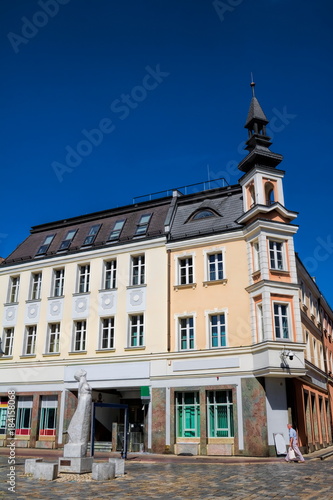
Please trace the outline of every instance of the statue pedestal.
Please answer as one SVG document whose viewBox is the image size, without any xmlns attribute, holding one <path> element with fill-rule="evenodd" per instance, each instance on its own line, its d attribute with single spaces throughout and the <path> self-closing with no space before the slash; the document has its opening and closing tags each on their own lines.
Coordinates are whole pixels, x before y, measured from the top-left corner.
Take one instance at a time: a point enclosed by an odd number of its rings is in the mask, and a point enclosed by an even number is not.
<svg viewBox="0 0 333 500">
<path fill-rule="evenodd" d="M 92 472 L 93 457 L 64 457 L 59 457 L 59 472 L 64 473 L 75 473 L 80 474 Z"/>
</svg>

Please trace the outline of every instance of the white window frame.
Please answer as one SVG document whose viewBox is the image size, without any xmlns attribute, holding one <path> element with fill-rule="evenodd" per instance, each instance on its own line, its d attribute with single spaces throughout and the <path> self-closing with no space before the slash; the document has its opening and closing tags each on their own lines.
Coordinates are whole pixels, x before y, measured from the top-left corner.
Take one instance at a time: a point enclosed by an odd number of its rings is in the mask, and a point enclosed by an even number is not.
<svg viewBox="0 0 333 500">
<path fill-rule="evenodd" d="M 176 431 L 176 439 L 180 440 L 186 438 L 200 438 L 200 394 L 198 390 L 192 391 L 179 391 L 175 392 L 175 409 Z M 194 414 L 194 427 L 190 428 L 186 428 L 186 418 L 187 414 L 186 409 L 189 407 Z M 185 394 L 194 394 L 194 403 L 185 403 Z M 180 427 L 183 431 L 184 434 L 180 435 Z M 181 425 L 179 419 L 183 419 Z M 179 404 L 179 399 L 182 401 Z"/>
<path fill-rule="evenodd" d="M 253 266 L 253 272 L 257 272 L 261 270 L 260 253 L 260 245 L 259 240 L 256 240 L 252 242 L 252 246 Z"/>
<path fill-rule="evenodd" d="M 211 311 L 207 314 L 208 318 L 208 325 L 209 345 L 209 349 L 215 349 L 224 348 L 228 347 L 227 323 L 227 309 L 222 309 L 224 310 Z M 218 345 L 213 347 L 213 337 L 212 332 L 213 326 L 216 326 L 218 330 L 218 337 L 217 335 Z M 212 317 L 216 316 L 223 316 L 224 320 L 221 324 L 220 320 L 217 325 L 212 325 Z M 221 327 L 224 326 L 225 333 L 224 334 L 225 341 L 225 345 L 222 345 L 221 340 Z"/>
<path fill-rule="evenodd" d="M 185 314 L 177 317 L 177 323 L 178 345 L 178 351 L 191 351 L 195 350 L 196 346 L 196 334 L 195 336 L 196 326 L 195 315 L 191 314 Z M 184 330 L 186 333 L 186 348 L 182 348 L 182 334 Z M 193 330 L 193 338 L 191 338 L 191 330 Z M 192 324 L 193 325 L 189 324 L 189 320 L 192 320 Z M 185 320 L 185 327 L 182 325 Z M 191 347 L 191 343 L 193 343 L 193 347 Z"/>
<path fill-rule="evenodd" d="M 146 267 L 145 254 L 141 254 L 137 255 L 132 255 L 131 258 L 130 282 L 130 286 L 141 286 L 145 284 L 146 278 Z M 135 273 L 136 268 L 137 269 L 137 273 Z"/>
<path fill-rule="evenodd" d="M 78 288 L 77 286 L 78 293 L 88 293 L 90 290 L 90 264 L 82 264 L 78 266 Z"/>
<path fill-rule="evenodd" d="M 40 300 L 41 296 L 42 278 L 42 272 L 35 272 L 37 273 L 32 273 L 31 278 L 30 301 L 31 300 Z"/>
<path fill-rule="evenodd" d="M 26 325 L 25 329 L 24 348 L 23 355 L 29 356 L 30 355 L 35 355 L 36 353 L 36 347 L 37 329 L 37 325 Z"/>
<path fill-rule="evenodd" d="M 19 275 L 17 276 L 10 276 L 9 280 L 8 299 L 7 303 L 17 303 L 18 301 L 20 282 L 20 277 Z"/>
<path fill-rule="evenodd" d="M 268 238 L 269 263 L 270 270 L 277 271 L 285 271 L 286 269 L 285 246 L 286 242 L 284 241 L 271 238 Z M 281 267 L 279 267 L 279 254 L 281 257 Z M 277 248 L 277 245 L 281 245 L 280 249 Z M 273 244 L 273 248 L 271 250 L 271 243 Z M 273 266 L 272 263 L 272 259 L 273 261 Z"/>
<path fill-rule="evenodd" d="M 104 261 L 104 270 L 103 289 L 106 290 L 111 290 L 116 288 L 117 284 L 117 259 L 110 259 L 112 260 Z M 108 281 L 110 282 L 111 286 L 107 286 Z"/>
<path fill-rule="evenodd" d="M 207 424 L 207 438 L 227 438 L 234 437 L 234 430 L 233 399 L 232 389 L 219 389 L 217 390 L 210 390 L 206 391 Z M 227 422 L 228 424 L 226 428 L 221 428 L 217 427 L 218 419 L 218 412 L 219 408 L 225 408 L 227 415 Z M 217 393 L 222 393 L 223 391 L 226 395 L 226 402 L 220 403 L 216 401 Z M 211 429 L 210 408 L 212 408 L 214 413 L 214 429 Z M 220 433 L 227 433 L 227 436 L 217 435 Z M 210 393 L 213 397 L 213 402 L 210 401 Z"/>
<path fill-rule="evenodd" d="M 206 253 L 206 281 L 220 281 L 225 279 L 225 251 L 222 249 L 218 250 L 212 251 Z M 222 278 L 218 277 L 219 270 L 218 267 L 219 261 L 215 258 L 221 254 L 222 258 Z M 215 257 L 213 264 L 215 276 L 213 279 L 211 278 L 210 267 L 211 263 L 209 258 L 214 256 Z"/>
<path fill-rule="evenodd" d="M 129 317 L 128 345 L 130 348 L 143 347 L 145 346 L 145 316 L 143 312 L 135 314 L 130 314 Z M 134 336 L 134 330 L 138 328 L 138 332 Z M 133 339 L 136 339 L 136 345 L 134 345 Z M 134 323 L 134 318 L 137 318 Z"/>
<path fill-rule="evenodd" d="M 275 339 L 279 341 L 291 341 L 293 337 L 291 317 L 291 311 L 290 313 L 291 306 L 292 305 L 288 302 L 273 301 L 273 311 L 274 331 Z M 283 327 L 283 323 L 282 322 L 284 317 L 288 318 L 287 319 L 288 331 L 288 337 L 279 337 L 277 336 L 275 319 L 276 315 L 279 319 L 279 327 L 282 334 Z M 285 307 L 286 307 L 286 315 L 281 314 L 281 308 L 279 311 L 277 316 L 275 312 L 275 306 L 280 307 L 278 308 Z"/>
<path fill-rule="evenodd" d="M 102 350 L 107 350 L 114 349 L 115 347 L 115 320 L 114 316 L 109 316 L 111 317 L 106 317 L 100 318 L 100 336 L 99 349 Z M 103 347 L 104 339 L 106 340 L 107 345 Z M 104 336 L 105 332 L 108 335 Z"/>
<path fill-rule="evenodd" d="M 55 323 L 49 323 L 48 325 L 47 340 L 47 344 L 46 353 L 51 354 L 59 353 L 60 351 L 60 338 L 61 326 L 59 322 Z M 51 340 L 53 345 L 53 349 L 51 349 Z"/>
<path fill-rule="evenodd" d="M 86 350 L 87 336 L 87 324 L 86 320 L 75 320 L 73 326 L 73 335 L 72 352 L 85 352 Z M 78 335 L 80 336 L 78 339 Z"/>
<path fill-rule="evenodd" d="M 256 317 L 257 333 L 257 337 L 258 343 L 264 342 L 265 338 L 264 320 L 263 307 L 263 302 L 260 302 L 256 304 Z"/>
<path fill-rule="evenodd" d="M 65 294 L 63 294 L 64 288 L 64 282 L 65 270 L 64 268 L 61 268 L 57 269 L 53 269 L 52 291 L 51 296 L 52 297 L 61 297 Z"/>
<path fill-rule="evenodd" d="M 14 327 L 13 327 L 4 328 L 2 343 L 2 348 L 4 352 L 4 356 L 12 356 L 13 349 L 14 335 L 15 332 Z"/>
<path fill-rule="evenodd" d="M 194 266 L 194 256 L 192 254 L 188 255 L 178 256 L 177 265 L 177 285 L 181 286 L 184 285 L 192 285 L 195 283 Z M 182 282 L 182 269 L 185 269 L 185 282 Z M 184 261 L 184 264 L 182 264 L 182 261 Z"/>
</svg>

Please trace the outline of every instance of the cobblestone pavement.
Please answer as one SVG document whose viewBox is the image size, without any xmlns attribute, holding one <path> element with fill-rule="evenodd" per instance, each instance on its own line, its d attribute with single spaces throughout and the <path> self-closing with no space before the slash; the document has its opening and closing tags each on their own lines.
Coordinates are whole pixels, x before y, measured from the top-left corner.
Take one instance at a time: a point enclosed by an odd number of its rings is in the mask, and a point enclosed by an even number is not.
<svg viewBox="0 0 333 500">
<path fill-rule="evenodd" d="M 73 500 L 90 499 L 124 499 L 145 500 L 149 498 L 178 500 L 187 499 L 225 499 L 246 500 L 275 499 L 333 500 L 333 456 L 325 460 L 307 459 L 304 464 L 294 463 L 287 464 L 282 458 L 270 462 L 262 461 L 246 463 L 234 461 L 234 463 L 201 461 L 197 463 L 193 458 L 186 460 L 184 456 L 182 461 L 146 461 L 142 458 L 138 461 L 131 459 L 126 461 L 125 476 L 106 482 L 92 481 L 90 474 L 75 476 L 61 475 L 54 481 L 35 480 L 30 476 L 24 476 L 24 458 L 16 458 L 16 482 L 15 493 L 8 491 L 7 475 L 9 471 L 8 457 L 2 455 L 0 459 L 0 497 L 7 500 L 34 499 L 50 500 L 55 499 Z"/>
</svg>

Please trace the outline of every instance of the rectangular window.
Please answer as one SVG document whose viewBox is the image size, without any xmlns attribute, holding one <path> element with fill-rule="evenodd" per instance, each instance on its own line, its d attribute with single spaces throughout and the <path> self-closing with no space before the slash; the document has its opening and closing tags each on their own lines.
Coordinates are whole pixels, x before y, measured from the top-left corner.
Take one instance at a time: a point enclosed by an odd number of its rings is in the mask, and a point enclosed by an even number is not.
<svg viewBox="0 0 333 500">
<path fill-rule="evenodd" d="M 226 390 L 222 391 L 207 391 L 207 413 L 208 437 L 234 437 L 233 405 L 232 400 L 232 390 Z"/>
<path fill-rule="evenodd" d="M 86 321 L 84 320 L 82 321 L 78 321 L 74 322 L 74 340 L 73 351 L 85 351 L 86 347 Z"/>
<path fill-rule="evenodd" d="M 39 436 L 55 436 L 56 434 L 57 406 L 58 408 L 58 397 L 54 395 L 48 396 L 41 396 L 41 405 L 39 423 Z"/>
<path fill-rule="evenodd" d="M 81 293 L 85 293 L 89 292 L 90 276 L 90 266 L 88 263 L 87 265 L 83 265 L 79 266 L 79 283 L 78 292 Z"/>
<path fill-rule="evenodd" d="M 49 235 L 45 238 L 43 243 L 39 248 L 36 254 L 37 255 L 41 255 L 46 254 L 49 248 L 49 247 L 53 240 L 55 235 L 53 234 L 51 235 Z"/>
<path fill-rule="evenodd" d="M 0 397 L 0 434 L 6 434 L 6 422 L 8 403 L 8 398 L 6 397 Z"/>
<path fill-rule="evenodd" d="M 288 304 L 274 303 L 274 317 L 275 331 L 275 335 L 277 339 L 289 339 L 290 337 L 289 315 L 288 308 Z"/>
<path fill-rule="evenodd" d="M 13 327 L 11 328 L 5 328 L 4 330 L 3 345 L 2 345 L 4 352 L 5 356 L 12 356 L 13 347 L 14 335 L 14 329 Z"/>
<path fill-rule="evenodd" d="M 66 235 L 65 239 L 62 241 L 58 250 L 58 251 L 67 250 L 69 247 L 76 233 L 76 229 L 74 230 L 69 230 Z"/>
<path fill-rule="evenodd" d="M 209 281 L 213 281 L 220 280 L 224 279 L 223 266 L 223 256 L 222 252 L 218 252 L 220 253 L 212 254 L 208 255 L 208 277 Z"/>
<path fill-rule="evenodd" d="M 226 326 L 225 315 L 223 312 L 222 314 L 212 315 L 210 317 L 210 331 L 211 347 L 226 347 Z"/>
<path fill-rule="evenodd" d="M 31 284 L 31 290 L 30 299 L 33 300 L 39 300 L 41 297 L 42 274 L 43 273 L 34 273 L 33 275 L 32 273 Z"/>
<path fill-rule="evenodd" d="M 255 272 L 260 270 L 260 258 L 259 243 L 258 241 L 254 241 L 252 246 L 253 252 L 253 271 Z"/>
<path fill-rule="evenodd" d="M 142 235 L 146 234 L 151 217 L 152 214 L 146 214 L 141 216 L 136 229 L 135 235 Z"/>
<path fill-rule="evenodd" d="M 59 353 L 60 332 L 60 323 L 52 323 L 48 325 L 48 347 L 47 352 L 50 353 Z"/>
<path fill-rule="evenodd" d="M 199 392 L 180 392 L 176 394 L 176 431 L 177 437 L 200 437 L 200 413 Z"/>
<path fill-rule="evenodd" d="M 132 257 L 131 262 L 131 285 L 135 286 L 136 285 L 141 285 L 145 283 L 145 256 L 143 255 L 138 255 L 140 256 L 136 256 Z"/>
<path fill-rule="evenodd" d="M 104 289 L 112 289 L 116 288 L 116 279 L 117 263 L 116 259 L 111 261 L 105 262 L 105 274 Z"/>
<path fill-rule="evenodd" d="M 92 245 L 94 241 L 101 226 L 101 224 L 97 225 L 93 225 L 90 229 L 87 236 L 84 241 L 82 245 L 83 246 L 85 246 Z"/>
<path fill-rule="evenodd" d="M 14 277 L 10 277 L 9 285 L 8 302 L 11 303 L 17 303 L 18 301 L 19 287 L 20 283 L 20 279 L 19 275 Z"/>
<path fill-rule="evenodd" d="M 25 342 L 24 355 L 31 355 L 35 354 L 36 341 L 37 325 L 32 325 L 30 326 L 26 326 L 25 338 Z"/>
<path fill-rule="evenodd" d="M 274 241 L 270 240 L 269 242 L 270 262 L 270 268 L 276 270 L 283 270 L 284 268 L 283 255 L 283 243 L 281 242 Z"/>
<path fill-rule="evenodd" d="M 143 314 L 138 314 L 140 315 L 134 315 L 130 316 L 130 347 L 140 347 L 144 345 L 144 318 Z"/>
<path fill-rule="evenodd" d="M 119 240 L 120 236 L 121 233 L 125 223 L 126 219 L 122 220 L 120 220 L 116 221 L 112 230 L 109 236 L 108 241 L 114 241 Z"/>
<path fill-rule="evenodd" d="M 30 435 L 31 425 L 31 419 L 33 399 L 31 396 L 21 396 L 17 398 L 16 428 L 16 432 L 15 430 L 16 435 Z"/>
<path fill-rule="evenodd" d="M 65 271 L 63 267 L 62 269 L 58 269 L 53 271 L 53 291 L 52 296 L 54 297 L 58 297 L 63 296 L 64 288 L 64 277 Z"/>
<path fill-rule="evenodd" d="M 188 257 L 184 258 L 180 258 L 179 261 L 179 278 L 178 282 L 180 285 L 191 284 L 193 283 L 193 258 L 191 257 Z"/>
<path fill-rule="evenodd" d="M 101 321 L 101 336 L 100 349 L 113 349 L 114 347 L 114 317 L 110 317 L 106 318 L 102 318 Z"/>
<path fill-rule="evenodd" d="M 188 317 L 184 318 L 180 318 L 179 321 L 179 329 L 180 349 L 183 350 L 187 350 L 194 349 L 194 321 L 193 317 Z"/>
<path fill-rule="evenodd" d="M 264 323 L 263 308 L 262 303 L 261 303 L 257 305 L 257 326 L 258 338 L 258 342 L 262 342 L 265 338 L 264 333 Z"/>
</svg>

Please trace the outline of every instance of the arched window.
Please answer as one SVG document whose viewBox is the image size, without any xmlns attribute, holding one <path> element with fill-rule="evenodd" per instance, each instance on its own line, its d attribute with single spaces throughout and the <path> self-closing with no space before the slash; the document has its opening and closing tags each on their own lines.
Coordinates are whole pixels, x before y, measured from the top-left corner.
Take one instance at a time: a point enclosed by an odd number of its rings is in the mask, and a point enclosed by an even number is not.
<svg viewBox="0 0 333 500">
<path fill-rule="evenodd" d="M 206 209 L 202 209 L 197 212 L 191 217 L 191 220 L 197 220 L 210 217 L 215 217 L 216 215 L 212 210 Z"/>
<path fill-rule="evenodd" d="M 270 206 L 271 205 L 275 202 L 274 197 L 274 187 L 272 183 L 268 182 L 265 185 L 265 191 L 266 205 Z"/>
</svg>

